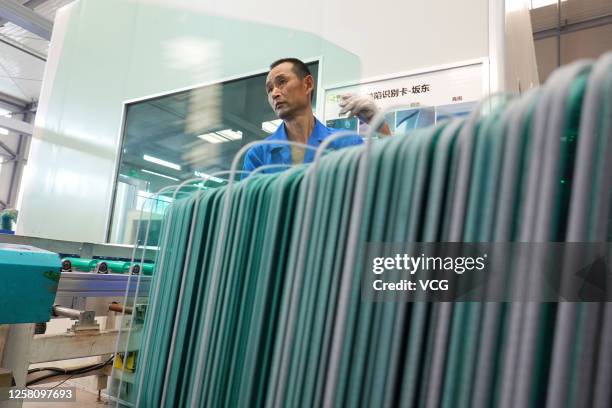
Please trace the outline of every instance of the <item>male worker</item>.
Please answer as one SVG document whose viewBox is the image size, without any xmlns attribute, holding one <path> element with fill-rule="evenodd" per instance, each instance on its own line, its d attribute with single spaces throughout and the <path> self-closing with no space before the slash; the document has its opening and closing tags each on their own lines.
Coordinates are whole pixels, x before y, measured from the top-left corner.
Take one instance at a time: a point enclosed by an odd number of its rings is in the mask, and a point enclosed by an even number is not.
<svg viewBox="0 0 612 408">
<path fill-rule="evenodd" d="M 314 89 L 314 80 L 306 64 L 295 58 L 283 58 L 272 63 L 266 81 L 266 88 L 268 101 L 276 114 L 283 122 L 275 132 L 265 140 L 280 141 L 279 144 L 264 144 L 255 146 L 248 150 L 245 156 L 243 170 L 250 171 L 264 165 L 278 164 L 287 165 L 312 162 L 315 155 L 315 150 L 290 146 L 281 142 L 291 141 L 318 147 L 324 139 L 338 130 L 327 127 L 315 118 L 312 109 L 312 97 Z M 341 113 L 359 117 L 364 122 L 369 123 L 378 110 L 374 102 L 369 97 L 350 95 L 345 95 L 340 102 Z M 330 144 L 330 148 L 335 149 L 362 143 L 362 138 L 356 135 L 338 138 Z M 380 128 L 381 133 L 390 134 L 388 127 L 386 123 Z M 279 171 L 284 169 L 270 169 L 270 172 Z"/>
</svg>

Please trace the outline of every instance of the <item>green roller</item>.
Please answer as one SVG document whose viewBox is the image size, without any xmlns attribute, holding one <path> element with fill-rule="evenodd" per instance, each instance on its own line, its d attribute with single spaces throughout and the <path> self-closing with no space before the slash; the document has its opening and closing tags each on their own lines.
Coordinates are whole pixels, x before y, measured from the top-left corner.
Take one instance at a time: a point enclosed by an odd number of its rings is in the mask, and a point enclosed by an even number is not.
<svg viewBox="0 0 612 408">
<path fill-rule="evenodd" d="M 62 261 L 62 268 L 65 270 L 70 270 L 75 269 L 83 271 L 90 271 L 94 269 L 97 264 L 100 260 L 89 259 L 83 258 L 75 258 L 69 257 L 71 258 L 64 258 Z"/>
<path fill-rule="evenodd" d="M 142 263 L 144 264 L 140 264 L 141 268 L 143 274 L 149 276 L 153 274 L 153 272 L 155 265 L 154 263 Z"/>
<path fill-rule="evenodd" d="M 105 261 L 107 264 L 109 270 L 114 273 L 119 273 L 123 274 L 128 272 L 130 268 L 130 262 L 116 261 Z"/>
</svg>

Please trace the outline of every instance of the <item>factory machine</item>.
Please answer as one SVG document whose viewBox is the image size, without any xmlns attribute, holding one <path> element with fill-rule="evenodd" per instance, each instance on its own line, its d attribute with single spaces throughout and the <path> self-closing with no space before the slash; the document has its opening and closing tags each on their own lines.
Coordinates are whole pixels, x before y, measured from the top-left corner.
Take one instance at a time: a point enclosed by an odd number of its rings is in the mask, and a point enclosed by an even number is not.
<svg viewBox="0 0 612 408">
<path fill-rule="evenodd" d="M 140 248 L 136 251 L 130 246 L 73 242 L 0 234 L 0 407 L 19 405 L 16 401 L 6 401 L 10 388 L 20 388 L 88 376 L 95 376 L 98 393 L 111 385 L 107 384 L 114 366 L 116 378 L 129 385 L 132 380 L 140 337 L 138 328 L 143 322 L 156 248 Z M 128 324 L 128 316 L 133 317 L 131 335 L 128 340 L 119 334 Z M 95 363 L 71 365 L 70 360 L 94 357 Z M 127 353 L 115 353 L 116 350 L 127 350 Z M 124 305 L 127 291 L 129 301 Z M 139 262 L 129 262 L 134 258 Z M 102 328 L 99 321 L 104 321 Z"/>
</svg>

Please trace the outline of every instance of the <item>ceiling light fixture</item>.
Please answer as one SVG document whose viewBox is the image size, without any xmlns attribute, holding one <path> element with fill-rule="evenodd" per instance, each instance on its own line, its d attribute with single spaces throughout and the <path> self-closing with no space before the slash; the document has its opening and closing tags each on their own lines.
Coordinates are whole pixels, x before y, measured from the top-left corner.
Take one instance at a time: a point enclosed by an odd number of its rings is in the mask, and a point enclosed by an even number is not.
<svg viewBox="0 0 612 408">
<path fill-rule="evenodd" d="M 235 131 L 231 129 L 225 129 L 217 131 L 196 136 L 203 140 L 213 144 L 226 142 L 230 141 L 241 140 L 244 134 L 240 131 Z"/>
<path fill-rule="evenodd" d="M 169 176 L 151 171 L 145 169 L 141 169 L 142 172 L 160 177 L 168 179 L 175 181 L 179 181 L 179 179 L 174 177 Z"/>
<path fill-rule="evenodd" d="M 207 142 L 215 144 L 229 141 L 229 140 L 215 133 L 208 133 L 206 134 L 202 134 L 197 137 Z"/>
<path fill-rule="evenodd" d="M 240 131 L 235 131 L 231 129 L 223 129 L 225 130 L 220 130 L 215 132 L 215 133 L 224 137 L 231 140 L 241 140 L 244 134 Z"/>
<path fill-rule="evenodd" d="M 179 171 L 181 170 L 181 166 L 177 164 L 161 159 L 151 156 L 145 154 L 143 157 L 144 160 L 147 161 Z"/>
<path fill-rule="evenodd" d="M 276 120 L 269 121 L 265 122 L 262 122 L 261 128 L 264 132 L 269 133 L 274 133 L 278 128 L 281 124 L 282 122 L 281 118 Z"/>
</svg>

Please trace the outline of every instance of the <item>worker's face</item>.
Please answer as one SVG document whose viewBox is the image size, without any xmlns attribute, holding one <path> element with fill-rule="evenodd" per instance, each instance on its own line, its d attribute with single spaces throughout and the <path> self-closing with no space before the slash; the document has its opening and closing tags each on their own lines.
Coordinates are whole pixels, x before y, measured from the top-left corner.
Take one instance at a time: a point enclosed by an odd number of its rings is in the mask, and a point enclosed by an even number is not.
<svg viewBox="0 0 612 408">
<path fill-rule="evenodd" d="M 309 75 L 302 79 L 293 71 L 293 64 L 290 62 L 285 62 L 273 68 L 269 73 L 266 80 L 266 89 L 268 98 L 268 102 L 279 118 L 284 119 L 289 119 L 293 117 L 307 109 L 312 110 L 310 96 L 313 89 L 313 78 Z"/>
</svg>

